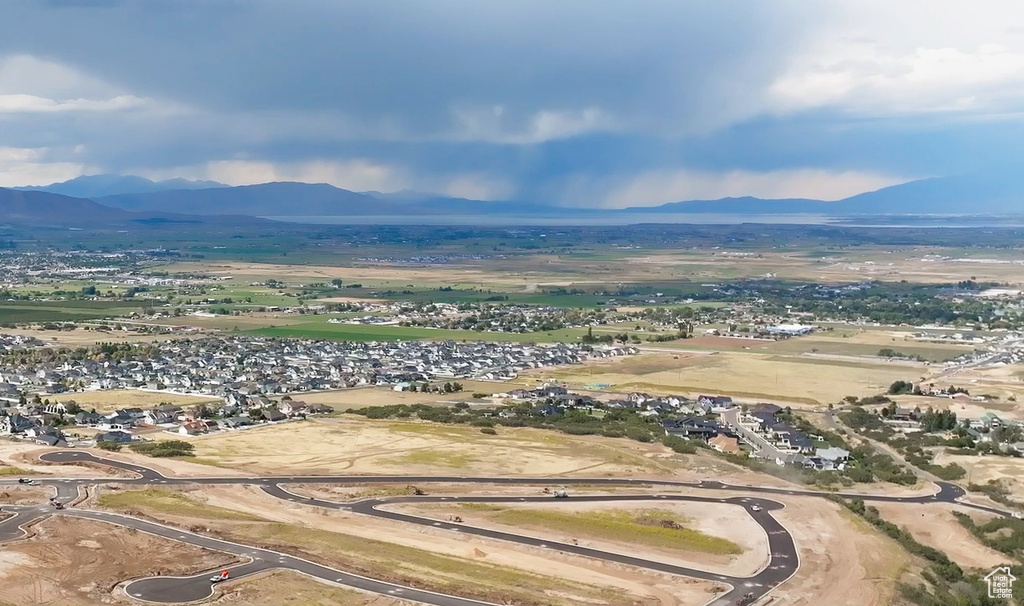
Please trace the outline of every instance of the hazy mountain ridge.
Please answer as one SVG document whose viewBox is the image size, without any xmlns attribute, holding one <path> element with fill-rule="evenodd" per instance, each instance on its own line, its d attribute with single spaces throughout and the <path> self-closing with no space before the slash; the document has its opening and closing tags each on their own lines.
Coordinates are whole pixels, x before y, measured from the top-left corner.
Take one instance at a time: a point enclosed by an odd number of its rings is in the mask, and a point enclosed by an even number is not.
<svg viewBox="0 0 1024 606">
<path fill-rule="evenodd" d="M 79 178 L 79 185 L 130 187 L 136 178 L 157 187 L 170 187 L 184 183 L 189 188 L 95 196 L 91 200 L 107 208 L 140 213 L 165 213 L 169 210 L 189 215 L 225 215 L 275 217 L 429 215 L 576 216 L 613 215 L 618 213 L 657 214 L 699 213 L 731 215 L 788 214 L 811 214 L 832 216 L 932 214 L 997 214 L 1024 213 L 1024 177 L 1015 172 L 995 174 L 962 175 L 918 180 L 834 201 L 807 199 L 765 199 L 746 197 L 674 202 L 658 206 L 611 209 L 566 208 L 547 204 L 510 201 L 482 201 L 409 191 L 390 193 L 349 191 L 326 184 L 280 182 L 230 187 L 212 182 L 166 181 L 157 183 L 137 177 L 117 177 L 118 181 L 104 184 L 98 180 L 101 176 Z M 44 188 L 49 189 L 70 184 L 73 180 Z"/>
<path fill-rule="evenodd" d="M 227 224 L 235 225 L 271 223 L 262 219 L 240 215 L 206 216 L 161 212 L 134 212 L 110 207 L 88 199 L 68 196 L 41 191 L 29 191 L 0 188 L 0 224 L 46 227 L 109 227 L 134 225 L 178 223 Z"/>
<path fill-rule="evenodd" d="M 100 174 L 98 175 L 85 175 L 65 181 L 44 186 L 30 186 L 9 188 L 22 191 L 39 191 L 80 198 L 92 198 L 112 195 L 150 193 L 173 190 L 186 190 L 230 187 L 214 181 L 195 181 L 179 178 L 160 181 L 155 181 L 142 177 L 131 175 L 120 175 Z"/>
</svg>

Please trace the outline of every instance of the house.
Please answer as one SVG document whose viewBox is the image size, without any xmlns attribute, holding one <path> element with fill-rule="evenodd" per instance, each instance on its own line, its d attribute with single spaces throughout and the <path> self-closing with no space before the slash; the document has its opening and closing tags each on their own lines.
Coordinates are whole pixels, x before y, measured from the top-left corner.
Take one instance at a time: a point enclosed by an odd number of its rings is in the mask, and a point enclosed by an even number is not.
<svg viewBox="0 0 1024 606">
<path fill-rule="evenodd" d="M 742 449 L 740 448 L 739 441 L 737 438 L 719 434 L 708 441 L 709 446 L 720 453 L 737 455 L 742 454 Z"/>
<path fill-rule="evenodd" d="M 127 444 L 133 442 L 133 437 L 129 433 L 122 431 L 108 431 L 110 432 L 97 433 L 94 439 L 96 443 L 105 442 L 113 442 L 119 444 Z"/>
<path fill-rule="evenodd" d="M 819 468 L 829 470 L 840 470 L 844 469 L 847 461 L 849 460 L 850 452 L 844 449 L 835 447 L 819 448 L 815 450 L 815 456 L 820 462 Z"/>
<path fill-rule="evenodd" d="M 722 428 L 717 422 L 697 417 L 690 417 L 683 419 L 666 421 L 662 423 L 663 429 L 667 435 L 689 439 L 698 439 L 706 442 L 720 433 Z"/>
<path fill-rule="evenodd" d="M 735 405 L 731 397 L 725 396 L 720 396 L 702 395 L 698 397 L 698 403 L 704 410 L 714 412 L 720 412 L 734 407 Z"/>
<path fill-rule="evenodd" d="M 814 451 L 812 440 L 807 436 L 801 432 L 784 423 L 778 423 L 770 428 L 770 434 L 777 449 L 790 452 L 806 454 Z"/>
<path fill-rule="evenodd" d="M 4 417 L 0 417 L 0 435 L 14 435 L 21 434 L 37 426 L 37 423 L 32 419 L 18 413 Z"/>
<path fill-rule="evenodd" d="M 275 408 L 271 408 L 263 411 L 264 418 L 268 421 L 281 421 L 286 419 L 287 415 Z"/>
<path fill-rule="evenodd" d="M 541 404 L 533 408 L 532 413 L 547 416 L 557 415 L 563 413 L 564 409 L 556 405 L 544 403 L 546 404 Z"/>
<path fill-rule="evenodd" d="M 194 421 L 183 423 L 178 429 L 178 433 L 181 435 L 186 435 L 190 436 L 202 434 L 207 430 L 206 426 L 202 423 Z"/>
<path fill-rule="evenodd" d="M 63 415 L 67 413 L 67 409 L 64 403 L 60 402 L 52 402 L 44 405 L 44 411 L 49 414 L 58 415 Z"/>
<path fill-rule="evenodd" d="M 772 416 L 776 416 L 783 411 L 783 408 L 777 405 L 769 403 L 757 403 L 747 411 L 751 414 L 767 414 Z"/>
<path fill-rule="evenodd" d="M 67 445 L 64 435 L 58 430 L 51 428 L 48 432 L 37 434 L 34 438 L 36 443 L 53 447 L 63 447 Z"/>
<path fill-rule="evenodd" d="M 76 424 L 82 426 L 94 426 L 101 422 L 104 418 L 100 414 L 93 412 L 89 412 L 81 411 L 83 412 L 76 413 L 74 417 Z"/>
<path fill-rule="evenodd" d="M 252 425 L 252 421 L 250 418 L 241 416 L 236 416 L 221 420 L 218 424 L 222 429 L 239 429 L 239 428 Z"/>
</svg>

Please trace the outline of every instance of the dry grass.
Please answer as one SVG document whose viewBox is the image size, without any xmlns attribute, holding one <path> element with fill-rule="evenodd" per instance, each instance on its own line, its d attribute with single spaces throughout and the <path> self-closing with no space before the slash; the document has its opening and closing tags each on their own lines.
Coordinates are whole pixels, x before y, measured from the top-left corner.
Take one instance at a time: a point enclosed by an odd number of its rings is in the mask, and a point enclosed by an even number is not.
<svg viewBox="0 0 1024 606">
<path fill-rule="evenodd" d="M 561 512 L 547 510 L 497 507 L 492 509 L 484 503 L 480 510 L 489 511 L 487 518 L 499 523 L 568 533 L 573 536 L 608 540 L 675 551 L 679 551 L 734 555 L 742 552 L 740 546 L 729 540 L 709 535 L 687 527 L 688 520 L 672 511 L 657 510 L 570 512 Z M 462 504 L 471 508 L 480 504 Z"/>
<path fill-rule="evenodd" d="M 414 585 L 436 591 L 503 603 L 513 602 L 526 605 L 584 604 L 597 602 L 623 605 L 632 603 L 632 598 L 623 592 L 587 585 L 562 578 L 548 577 L 519 570 L 460 558 L 387 542 L 287 524 L 270 523 L 266 524 L 223 527 L 222 533 L 237 541 L 255 542 L 262 546 L 293 553 L 297 550 L 329 565 L 375 578 Z"/>
<path fill-rule="evenodd" d="M 898 365 L 881 362 L 836 360 L 742 353 L 724 353 L 696 355 L 651 353 L 636 357 L 590 362 L 578 367 L 533 371 L 533 376 L 557 379 L 578 386 L 607 384 L 616 392 L 645 391 L 680 394 L 719 393 L 748 398 L 819 404 L 840 401 L 845 395 L 867 396 L 884 391 L 895 379 L 916 380 L 926 368 L 922 365 Z"/>
<path fill-rule="evenodd" d="M 210 506 L 179 492 L 153 488 L 139 490 L 127 490 L 115 492 L 109 492 L 99 495 L 97 501 L 101 507 L 130 513 L 140 511 L 156 512 L 167 515 L 182 516 L 208 520 L 258 521 L 263 519 L 256 516 L 223 508 Z"/>
<path fill-rule="evenodd" d="M 208 404 L 219 402 L 219 398 L 137 390 L 101 390 L 97 391 L 75 392 L 52 396 L 51 399 L 60 402 L 74 401 L 86 409 L 95 408 L 99 412 L 107 412 L 126 407 L 135 407 L 144 408 L 166 403 L 184 406 L 204 403 Z"/>
<path fill-rule="evenodd" d="M 376 606 L 393 606 L 404 602 L 326 584 L 297 573 L 286 571 L 278 571 L 264 575 L 227 586 L 222 585 L 218 588 L 223 601 L 244 604 L 248 606 L 367 606 L 372 603 Z"/>
<path fill-rule="evenodd" d="M 418 472 L 450 472 L 454 467 L 478 475 L 516 475 L 580 474 L 598 476 L 648 475 L 655 476 L 673 473 L 677 468 L 674 462 L 650 456 L 653 452 L 664 453 L 664 448 L 608 438 L 573 438 L 550 431 L 526 428 L 504 428 L 495 436 L 484 435 L 475 427 L 441 425 L 427 422 L 399 422 L 370 420 L 360 417 L 342 416 L 193 438 L 199 460 L 214 465 L 256 473 L 285 474 L 290 472 L 312 474 L 365 473 L 402 474 L 414 466 Z"/>
</svg>

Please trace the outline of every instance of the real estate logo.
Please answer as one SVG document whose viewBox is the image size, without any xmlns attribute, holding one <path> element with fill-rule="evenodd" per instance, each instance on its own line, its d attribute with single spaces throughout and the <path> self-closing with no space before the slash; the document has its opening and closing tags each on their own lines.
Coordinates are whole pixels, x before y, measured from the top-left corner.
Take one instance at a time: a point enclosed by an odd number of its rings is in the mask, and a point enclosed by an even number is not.
<svg viewBox="0 0 1024 606">
<path fill-rule="evenodd" d="M 1016 578 L 1010 571 L 1008 566 L 997 568 L 983 578 L 988 585 L 988 598 L 999 598 L 1012 599 L 1012 585 Z"/>
</svg>

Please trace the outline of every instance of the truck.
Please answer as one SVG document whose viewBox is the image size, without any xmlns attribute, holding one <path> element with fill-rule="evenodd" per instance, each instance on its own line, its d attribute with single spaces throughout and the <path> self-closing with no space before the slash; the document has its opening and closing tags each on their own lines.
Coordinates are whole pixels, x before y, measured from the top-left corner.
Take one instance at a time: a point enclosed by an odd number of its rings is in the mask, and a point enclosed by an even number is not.
<svg viewBox="0 0 1024 606">
<path fill-rule="evenodd" d="M 228 570 L 223 570 L 218 574 L 213 576 L 208 580 L 212 583 L 218 583 L 226 580 L 229 578 L 230 574 Z"/>
<path fill-rule="evenodd" d="M 554 498 L 567 498 L 568 496 L 567 490 L 563 486 L 562 488 L 557 489 L 553 492 Z"/>
</svg>

